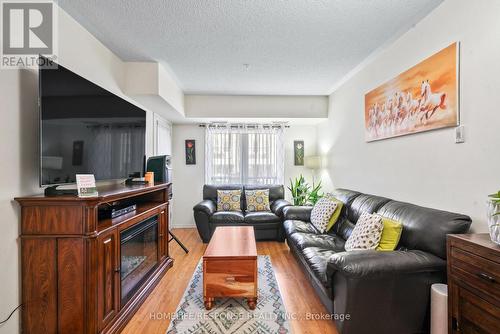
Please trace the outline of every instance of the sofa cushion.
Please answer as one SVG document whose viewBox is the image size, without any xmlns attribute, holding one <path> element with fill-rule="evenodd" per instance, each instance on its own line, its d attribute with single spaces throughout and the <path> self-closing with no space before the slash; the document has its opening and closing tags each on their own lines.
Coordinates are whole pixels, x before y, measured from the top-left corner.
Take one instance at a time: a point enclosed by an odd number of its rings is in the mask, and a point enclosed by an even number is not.
<svg viewBox="0 0 500 334">
<path fill-rule="evenodd" d="M 210 217 L 209 221 L 212 223 L 218 223 L 216 224 L 223 223 L 243 223 L 244 221 L 244 216 L 242 212 L 234 211 L 218 211 L 220 212 L 216 212 L 211 216 Z"/>
<path fill-rule="evenodd" d="M 329 193 L 334 197 L 343 202 L 346 206 L 350 206 L 351 205 L 353 200 L 361 194 L 360 192 L 354 191 L 351 190 L 338 188 L 339 189 L 335 189 L 333 192 Z"/>
<path fill-rule="evenodd" d="M 204 185 L 203 190 L 203 199 L 206 200 L 211 200 L 216 203 L 217 203 L 217 190 L 238 190 L 242 191 L 242 196 L 243 194 L 243 187 L 240 185 L 229 184 L 227 185 Z"/>
<path fill-rule="evenodd" d="M 270 202 L 273 202 L 279 199 L 283 199 L 284 197 L 284 189 L 283 185 L 244 185 L 244 190 L 262 190 L 269 189 L 269 198 Z"/>
<path fill-rule="evenodd" d="M 269 223 L 273 223 L 280 222 L 280 217 L 279 217 L 275 214 L 271 212 L 267 212 L 263 211 L 261 212 L 249 212 L 245 214 L 244 218 L 244 222 L 247 223 L 252 224 Z"/>
<path fill-rule="evenodd" d="M 284 199 L 284 189 L 283 185 L 244 185 L 243 187 L 242 200 L 242 209 L 247 212 L 247 206 L 245 192 L 247 190 L 264 190 L 268 189 L 269 191 L 269 202 L 271 207 L 273 207 L 274 201 L 281 199 Z"/>
<path fill-rule="evenodd" d="M 471 222 L 470 217 L 460 214 L 445 211 L 422 207 L 412 204 L 395 201 L 390 201 L 380 208 L 377 213 L 385 217 L 387 217 L 403 224 L 403 230 L 400 241 L 399 246 L 403 246 L 409 249 L 417 249 L 429 252 L 446 260 L 446 234 L 457 234 L 466 233 L 469 229 Z"/>
<path fill-rule="evenodd" d="M 308 233 L 319 234 L 319 233 L 311 223 L 302 221 L 300 220 L 286 220 L 283 225 L 284 225 L 285 234 L 288 236 L 292 234 L 297 232 Z"/>
<path fill-rule="evenodd" d="M 345 241 L 341 238 L 335 235 L 325 234 L 321 234 L 305 233 L 297 232 L 292 234 L 288 237 L 289 241 L 293 243 L 298 249 L 302 250 L 308 247 L 319 247 L 332 250 L 339 252 L 344 251 L 344 247 Z"/>
<path fill-rule="evenodd" d="M 307 222 L 310 222 L 310 217 L 312 209 L 312 207 L 310 206 L 288 206 L 283 209 L 283 215 L 285 220 L 299 220 Z"/>
<path fill-rule="evenodd" d="M 277 215 L 281 217 L 283 216 L 283 210 L 287 207 L 292 205 L 287 201 L 283 199 L 278 199 L 271 203 L 271 211 L 275 213 Z"/>
<path fill-rule="evenodd" d="M 364 194 L 361 194 L 354 199 L 351 204 L 347 206 L 347 218 L 352 222 L 357 222 L 362 213 L 374 213 L 385 204 L 389 202 L 390 199 L 383 197 L 376 196 Z"/>
<path fill-rule="evenodd" d="M 312 270 L 315 275 L 321 282 L 325 287 L 331 286 L 331 278 L 327 273 L 327 267 L 329 258 L 338 252 L 331 249 L 327 249 L 319 247 L 309 247 L 302 250 L 303 256 L 308 265 Z"/>
<path fill-rule="evenodd" d="M 334 225 L 335 234 L 341 237 L 345 240 L 347 240 L 350 236 L 355 226 L 356 225 L 346 218 Z"/>
</svg>

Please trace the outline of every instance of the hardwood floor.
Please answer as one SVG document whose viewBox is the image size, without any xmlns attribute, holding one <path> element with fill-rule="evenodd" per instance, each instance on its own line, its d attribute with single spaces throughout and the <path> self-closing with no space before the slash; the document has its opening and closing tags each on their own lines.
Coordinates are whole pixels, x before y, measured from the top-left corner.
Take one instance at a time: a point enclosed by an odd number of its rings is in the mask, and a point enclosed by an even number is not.
<svg viewBox="0 0 500 334">
<path fill-rule="evenodd" d="M 174 260 L 174 266 L 167 273 L 122 332 L 128 334 L 138 333 L 165 334 L 169 324 L 170 320 L 162 315 L 174 313 L 198 262 L 203 255 L 206 245 L 201 242 L 196 230 L 197 229 L 174 229 L 173 231 L 176 235 L 190 250 L 189 254 L 185 254 L 181 248 L 174 241 L 170 243 L 170 253 Z M 257 242 L 257 250 L 259 255 L 270 255 L 273 266 L 287 312 L 304 317 L 306 313 L 327 313 L 301 269 L 285 243 L 274 242 Z M 337 334 L 334 324 L 331 320 L 291 320 L 292 332 L 297 333 L 310 333 Z"/>
</svg>

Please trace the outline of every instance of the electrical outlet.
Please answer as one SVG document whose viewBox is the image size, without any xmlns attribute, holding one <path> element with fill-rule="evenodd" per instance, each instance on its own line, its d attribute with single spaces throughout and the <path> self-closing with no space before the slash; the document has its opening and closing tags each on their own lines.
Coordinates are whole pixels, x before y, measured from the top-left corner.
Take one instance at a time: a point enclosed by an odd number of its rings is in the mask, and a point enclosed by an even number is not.
<svg viewBox="0 0 500 334">
<path fill-rule="evenodd" d="M 464 127 L 465 126 L 461 125 L 455 128 L 455 142 L 458 143 L 464 143 L 465 141 L 465 134 Z"/>
</svg>

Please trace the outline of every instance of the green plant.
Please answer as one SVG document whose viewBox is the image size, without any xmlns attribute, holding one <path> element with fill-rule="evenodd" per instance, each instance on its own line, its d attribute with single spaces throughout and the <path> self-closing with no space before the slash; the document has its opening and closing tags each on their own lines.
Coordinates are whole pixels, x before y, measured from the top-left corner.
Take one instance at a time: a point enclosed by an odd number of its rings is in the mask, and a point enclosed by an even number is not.
<svg viewBox="0 0 500 334">
<path fill-rule="evenodd" d="M 290 179 L 290 185 L 288 188 L 290 191 L 292 195 L 293 199 L 293 205 L 297 206 L 301 206 L 306 204 L 308 200 L 309 191 L 310 187 L 306 182 L 303 176 L 301 174 L 299 177 L 294 180 Z"/>
<path fill-rule="evenodd" d="M 320 191 L 322 187 L 321 181 L 316 185 L 313 183 L 312 187 L 307 183 L 304 177 L 301 175 L 294 180 L 290 179 L 290 185 L 288 188 L 292 194 L 293 200 L 293 204 L 297 206 L 309 205 L 313 205 L 324 195 Z"/>
<path fill-rule="evenodd" d="M 491 202 L 495 204 L 495 205 L 499 205 L 500 203 L 500 191 L 497 191 L 499 192 L 489 195 Z M 491 215 L 494 216 L 500 215 L 500 211 L 495 213 Z"/>
<path fill-rule="evenodd" d="M 316 204 L 317 201 L 323 197 L 323 195 L 320 191 L 322 187 L 321 182 L 320 180 L 319 182 L 316 186 L 313 181 L 312 190 L 309 192 L 308 197 L 308 202 L 313 205 Z"/>
</svg>

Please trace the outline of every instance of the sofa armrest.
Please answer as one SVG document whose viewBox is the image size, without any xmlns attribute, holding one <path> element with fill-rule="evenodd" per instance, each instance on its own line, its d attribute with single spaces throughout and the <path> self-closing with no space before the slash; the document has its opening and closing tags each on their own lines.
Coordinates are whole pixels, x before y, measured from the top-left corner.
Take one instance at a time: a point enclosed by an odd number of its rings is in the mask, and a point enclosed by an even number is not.
<svg viewBox="0 0 500 334">
<path fill-rule="evenodd" d="M 211 235 L 209 224 L 210 217 L 216 212 L 216 207 L 214 202 L 210 200 L 204 200 L 193 207 L 194 214 L 194 218 L 198 232 L 201 238 L 204 243 L 208 243 L 210 241 Z"/>
<path fill-rule="evenodd" d="M 310 220 L 311 212 L 313 207 L 309 206 L 288 206 L 283 209 L 284 219 L 287 220 L 299 220 L 307 222 L 311 221 Z"/>
<path fill-rule="evenodd" d="M 343 252 L 332 255 L 328 261 L 327 268 L 327 275 L 331 276 L 336 273 L 340 273 L 350 278 L 378 278 L 392 276 L 396 274 L 411 274 L 435 272 L 442 272 L 446 270 L 446 261 L 432 254 L 417 250 L 407 251 L 395 251 L 387 252 L 371 250 L 365 251 L 357 251 Z"/>
<path fill-rule="evenodd" d="M 370 333 L 428 333 L 428 319 L 430 300 L 430 288 L 432 284 L 446 282 L 446 261 L 429 253 L 416 250 L 406 251 L 382 252 L 374 251 L 359 251 L 343 252 L 332 255 L 329 259 L 327 265 L 327 274 L 330 279 L 332 295 L 334 302 L 335 314 L 350 314 L 350 321 L 335 321 L 339 333 L 347 334 Z"/>
<path fill-rule="evenodd" d="M 283 209 L 286 207 L 291 206 L 291 204 L 287 201 L 283 199 L 278 199 L 273 202 L 271 206 L 271 211 L 277 215 L 277 216 L 282 217 L 283 213 Z"/>
<path fill-rule="evenodd" d="M 216 208 L 214 202 L 210 200 L 203 200 L 203 201 L 194 206 L 193 210 L 196 211 L 201 211 L 205 213 L 209 216 L 211 216 L 214 212 L 215 214 Z"/>
</svg>

